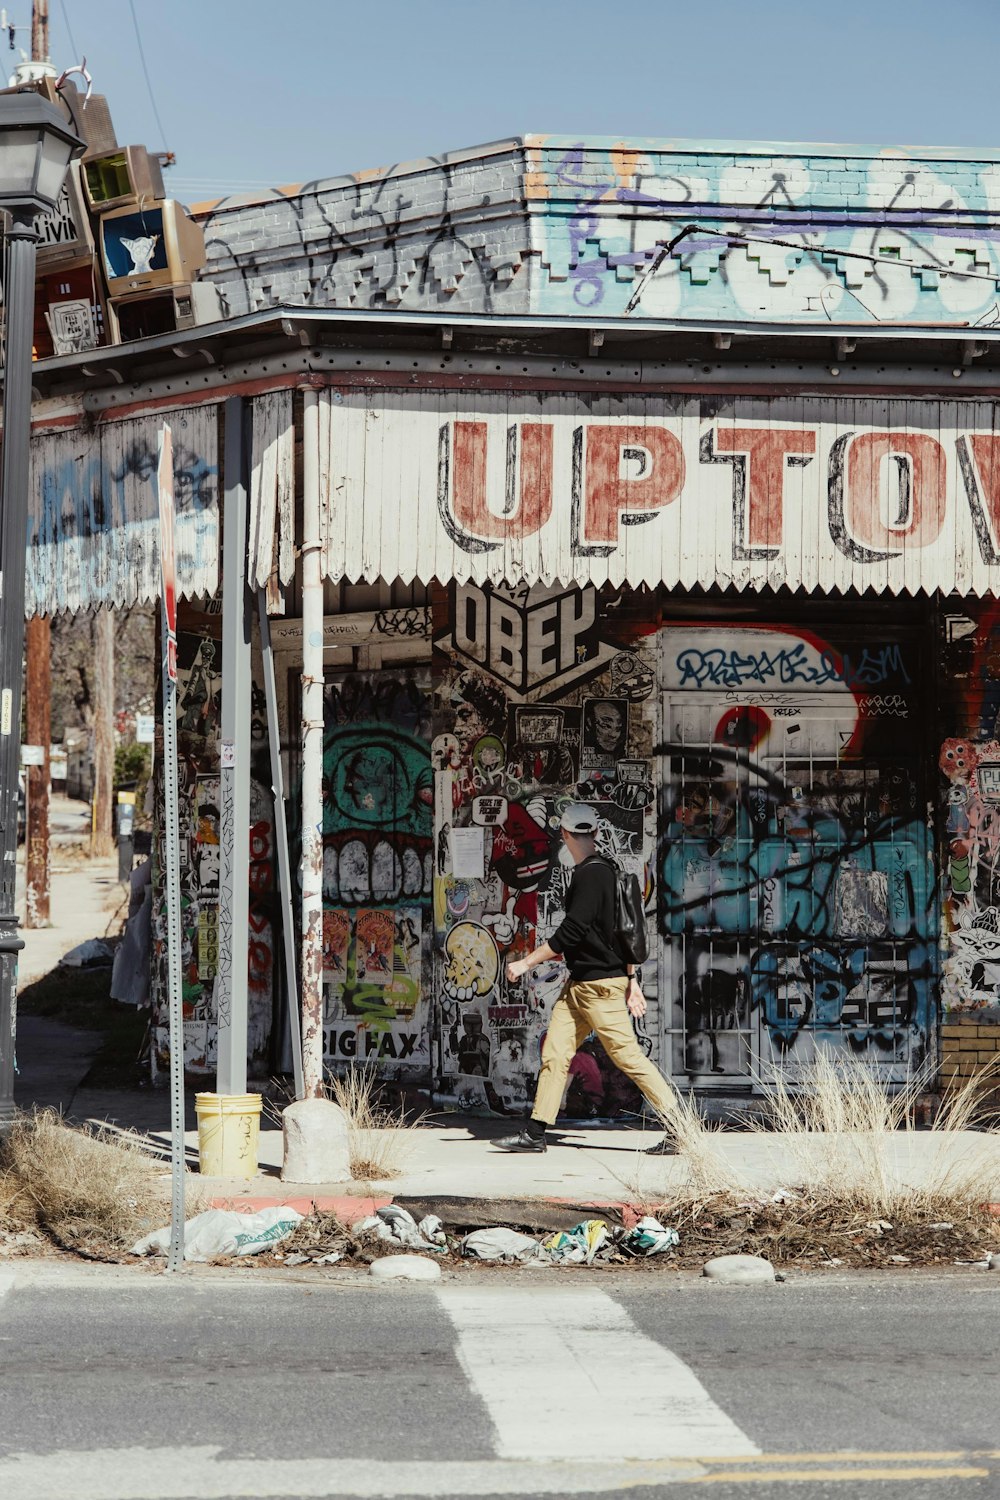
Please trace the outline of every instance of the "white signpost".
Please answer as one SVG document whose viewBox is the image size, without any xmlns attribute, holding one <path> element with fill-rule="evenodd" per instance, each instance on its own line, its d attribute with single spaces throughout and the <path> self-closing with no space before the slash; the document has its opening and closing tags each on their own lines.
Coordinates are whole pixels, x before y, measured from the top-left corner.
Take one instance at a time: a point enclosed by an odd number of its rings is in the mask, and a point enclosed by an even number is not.
<svg viewBox="0 0 1000 1500">
<path fill-rule="evenodd" d="M 137 714 L 135 720 L 135 726 L 136 742 L 140 744 L 153 744 L 155 737 L 155 722 L 153 714 Z"/>
<path fill-rule="evenodd" d="M 162 589 L 163 658 L 163 716 L 165 824 L 164 856 L 167 917 L 167 955 L 170 1055 L 171 1128 L 171 1236 L 166 1270 L 175 1271 L 183 1266 L 184 1248 L 185 1196 L 184 1186 L 185 1160 L 184 1046 L 181 975 L 180 864 L 176 698 L 177 678 L 175 531 L 171 428 L 164 424 L 159 433 L 157 477 L 159 510 Z"/>
</svg>

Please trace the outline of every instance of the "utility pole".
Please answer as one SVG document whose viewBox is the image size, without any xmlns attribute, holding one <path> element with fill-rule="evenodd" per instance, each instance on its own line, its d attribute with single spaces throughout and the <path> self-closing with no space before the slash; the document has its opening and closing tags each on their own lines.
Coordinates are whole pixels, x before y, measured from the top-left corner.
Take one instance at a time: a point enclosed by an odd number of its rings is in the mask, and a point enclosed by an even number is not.
<svg viewBox="0 0 1000 1500">
<path fill-rule="evenodd" d="M 113 845 L 112 826 L 112 800 L 114 773 L 115 648 L 114 615 L 110 608 L 100 608 L 95 613 L 93 627 L 94 661 L 93 783 L 91 856 L 102 856 L 110 853 Z"/>
<path fill-rule="evenodd" d="M 26 820 L 25 843 L 26 894 L 26 927 L 33 928 L 48 926 L 50 916 L 50 748 L 51 726 L 51 632 L 48 618 L 36 616 L 27 623 L 25 634 L 25 703 L 27 743 L 43 746 L 44 764 L 26 767 Z M 33 61 L 49 61 L 49 19 L 48 0 L 32 0 L 31 56 Z"/>
<path fill-rule="evenodd" d="M 31 56 L 33 61 L 40 61 L 47 62 L 49 58 L 49 7 L 48 0 L 33 0 L 32 13 Z"/>
<path fill-rule="evenodd" d="M 27 622 L 25 630 L 26 662 L 25 705 L 27 743 L 43 747 L 43 764 L 26 766 L 26 824 L 25 847 L 26 882 L 26 926 L 30 928 L 47 927 L 50 916 L 50 838 L 49 833 L 51 706 L 50 626 L 48 618 L 35 617 Z"/>
</svg>

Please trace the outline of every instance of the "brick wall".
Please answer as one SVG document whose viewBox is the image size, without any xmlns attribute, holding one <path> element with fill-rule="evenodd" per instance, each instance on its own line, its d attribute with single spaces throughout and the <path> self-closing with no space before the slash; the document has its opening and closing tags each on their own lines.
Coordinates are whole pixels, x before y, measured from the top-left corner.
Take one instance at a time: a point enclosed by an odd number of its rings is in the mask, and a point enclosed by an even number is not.
<svg viewBox="0 0 1000 1500">
<path fill-rule="evenodd" d="M 1000 1010 L 990 1013 L 981 1011 L 976 1015 L 956 1017 L 945 1022 L 941 1029 L 941 1084 L 944 1091 L 961 1087 L 965 1079 L 978 1074 L 983 1074 L 984 1089 L 992 1094 L 1000 1093 Z M 984 1025 L 984 1016 L 991 1016 Z"/>
<path fill-rule="evenodd" d="M 993 321 L 1000 302 L 1000 154 L 757 143 L 603 139 L 534 135 L 273 192 L 262 198 L 233 197 L 195 214 L 206 228 L 207 279 L 218 286 L 227 318 L 280 305 L 620 317 L 656 259 L 629 317 L 726 318 L 739 322 Z M 665 257 L 661 249 L 690 226 Z"/>
</svg>

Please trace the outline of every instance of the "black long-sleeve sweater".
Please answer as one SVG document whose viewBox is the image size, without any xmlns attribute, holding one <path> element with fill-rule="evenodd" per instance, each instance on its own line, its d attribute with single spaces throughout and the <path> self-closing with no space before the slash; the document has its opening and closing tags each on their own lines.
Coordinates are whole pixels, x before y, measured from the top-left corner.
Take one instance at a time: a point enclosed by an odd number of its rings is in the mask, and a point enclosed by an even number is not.
<svg viewBox="0 0 1000 1500">
<path fill-rule="evenodd" d="M 564 956 L 574 983 L 626 976 L 626 964 L 616 951 L 614 940 L 615 898 L 615 875 L 611 866 L 599 856 L 593 854 L 576 866 L 568 890 L 564 918 L 548 942 L 553 951 Z"/>
</svg>

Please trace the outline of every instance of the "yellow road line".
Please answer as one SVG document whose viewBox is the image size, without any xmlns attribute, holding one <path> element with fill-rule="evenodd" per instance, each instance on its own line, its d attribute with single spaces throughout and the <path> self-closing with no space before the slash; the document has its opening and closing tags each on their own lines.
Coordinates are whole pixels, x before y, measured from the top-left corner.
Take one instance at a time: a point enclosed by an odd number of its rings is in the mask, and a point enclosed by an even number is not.
<svg viewBox="0 0 1000 1500">
<path fill-rule="evenodd" d="M 708 1457 L 704 1455 L 694 1460 L 715 1465 L 728 1464 L 846 1462 L 874 1461 L 879 1462 L 951 1462 L 977 1458 L 998 1457 L 995 1453 L 964 1450 L 935 1452 L 931 1451 L 880 1451 L 842 1450 L 835 1452 L 800 1452 L 756 1454 L 751 1457 L 729 1456 Z"/>
<path fill-rule="evenodd" d="M 829 1468 L 734 1469 L 678 1481 L 682 1484 L 730 1484 L 735 1482 L 756 1483 L 798 1482 L 824 1480 L 831 1482 L 897 1480 L 911 1480 L 931 1478 L 970 1479 L 990 1476 L 990 1469 L 967 1466 L 940 1467 L 913 1466 L 909 1467 Z"/>
</svg>

